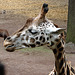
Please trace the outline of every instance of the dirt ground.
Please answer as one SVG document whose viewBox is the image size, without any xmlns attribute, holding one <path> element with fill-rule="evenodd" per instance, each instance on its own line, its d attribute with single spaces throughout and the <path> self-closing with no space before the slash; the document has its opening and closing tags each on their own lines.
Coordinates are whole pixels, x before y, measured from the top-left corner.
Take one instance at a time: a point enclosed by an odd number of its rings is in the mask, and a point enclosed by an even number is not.
<svg viewBox="0 0 75 75">
<path fill-rule="evenodd" d="M 0 61 L 5 65 L 6 75 L 48 75 L 49 72 L 53 69 L 54 65 L 54 57 L 52 52 L 51 51 L 49 52 L 38 51 L 34 51 L 24 52 L 20 50 L 13 52 L 10 53 L 10 52 L 5 51 L 4 47 L 3 46 L 3 40 L 4 42 L 3 38 L 0 38 Z M 0 29 L 7 29 L 10 35 L 16 31 L 18 29 L 24 25 L 26 21 L 27 17 L 19 15 L 10 15 L 6 14 L 2 15 L 0 13 Z M 54 22 L 55 23 L 59 25 L 60 27 L 64 27 L 64 28 L 68 27 L 65 25 L 67 25 L 67 21 L 57 20 L 53 20 Z M 68 54 L 66 55 L 68 59 L 69 60 L 72 62 L 72 65 L 75 69 L 75 54 Z M 67 46 L 66 47 L 67 51 L 70 51 L 71 49 L 70 47 L 69 49 L 69 45 Z M 75 51 L 75 48 L 73 48 L 74 47 L 71 43 L 72 47 L 73 50 Z"/>
</svg>

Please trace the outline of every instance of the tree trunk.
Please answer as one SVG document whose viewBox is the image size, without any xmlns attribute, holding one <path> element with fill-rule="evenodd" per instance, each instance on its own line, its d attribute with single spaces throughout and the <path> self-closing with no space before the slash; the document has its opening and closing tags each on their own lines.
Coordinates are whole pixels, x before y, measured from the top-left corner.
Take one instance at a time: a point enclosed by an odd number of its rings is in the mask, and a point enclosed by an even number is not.
<svg viewBox="0 0 75 75">
<path fill-rule="evenodd" d="M 68 19 L 67 28 L 67 37 L 66 41 L 69 42 L 73 42 L 75 45 L 75 0 L 69 0 L 68 15 Z"/>
</svg>

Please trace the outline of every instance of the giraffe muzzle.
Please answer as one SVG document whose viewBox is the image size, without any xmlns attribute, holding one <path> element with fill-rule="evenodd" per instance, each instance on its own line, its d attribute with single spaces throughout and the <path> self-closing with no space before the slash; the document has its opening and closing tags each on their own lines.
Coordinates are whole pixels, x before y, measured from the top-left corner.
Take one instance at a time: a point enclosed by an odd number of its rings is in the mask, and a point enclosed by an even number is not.
<svg viewBox="0 0 75 75">
<path fill-rule="evenodd" d="M 4 41 L 4 46 L 6 51 L 11 52 L 15 51 L 15 47 L 14 44 L 13 44 L 10 42 Z"/>
</svg>

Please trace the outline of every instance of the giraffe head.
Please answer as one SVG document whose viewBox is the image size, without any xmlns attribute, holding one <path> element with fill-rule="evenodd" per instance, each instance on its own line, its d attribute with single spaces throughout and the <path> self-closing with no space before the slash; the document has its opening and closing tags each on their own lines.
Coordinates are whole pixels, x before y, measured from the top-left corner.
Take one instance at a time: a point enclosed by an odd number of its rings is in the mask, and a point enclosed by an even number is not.
<svg viewBox="0 0 75 75">
<path fill-rule="evenodd" d="M 44 45 L 49 43 L 51 46 L 51 42 L 52 40 L 57 38 L 58 40 L 60 37 L 60 33 L 65 30 L 62 28 L 56 28 L 55 26 L 50 20 L 46 19 L 46 17 L 45 16 L 48 11 L 48 4 L 43 4 L 42 9 L 40 13 L 36 18 L 32 19 L 28 19 L 24 27 L 11 36 L 7 37 L 4 42 L 4 46 L 6 50 L 11 52 L 17 49 L 23 48 L 36 47 Z M 50 37 L 53 36 L 52 38 Z"/>
</svg>

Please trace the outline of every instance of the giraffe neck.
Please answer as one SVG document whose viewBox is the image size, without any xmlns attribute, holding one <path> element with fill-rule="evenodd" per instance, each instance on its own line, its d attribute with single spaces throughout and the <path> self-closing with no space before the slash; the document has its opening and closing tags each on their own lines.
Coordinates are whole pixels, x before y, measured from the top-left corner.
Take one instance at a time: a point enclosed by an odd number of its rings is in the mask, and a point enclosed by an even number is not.
<svg viewBox="0 0 75 75">
<path fill-rule="evenodd" d="M 59 40 L 60 41 L 55 43 L 54 47 L 52 49 L 55 57 L 55 71 L 56 71 L 56 75 L 66 75 L 66 71 L 68 71 L 66 69 L 67 68 L 67 65 L 66 65 L 66 58 L 65 58 L 64 46 L 63 43 L 61 42 L 61 40 Z M 57 41 L 57 40 L 56 40 Z"/>
</svg>

